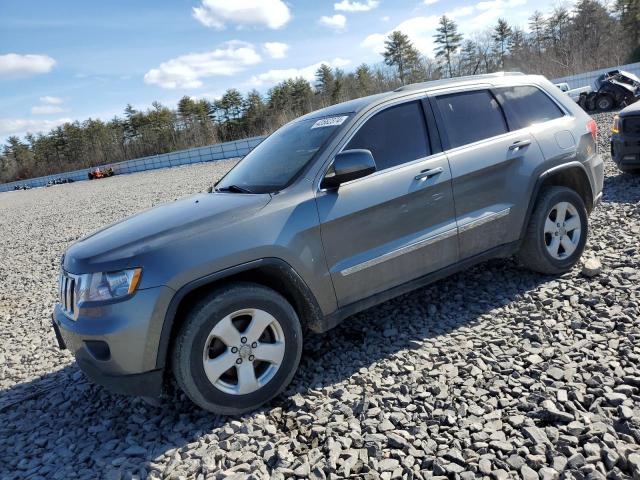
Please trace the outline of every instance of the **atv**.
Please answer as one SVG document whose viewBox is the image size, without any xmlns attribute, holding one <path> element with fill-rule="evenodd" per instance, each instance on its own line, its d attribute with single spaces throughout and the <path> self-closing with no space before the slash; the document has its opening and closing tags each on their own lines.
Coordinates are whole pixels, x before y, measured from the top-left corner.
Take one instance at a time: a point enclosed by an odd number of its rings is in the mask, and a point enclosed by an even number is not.
<svg viewBox="0 0 640 480">
<path fill-rule="evenodd" d="M 604 111 L 610 110 L 614 108 L 622 108 L 635 102 L 640 98 L 640 78 L 633 74 L 622 70 L 613 70 L 600 75 L 594 82 L 594 88 L 592 92 L 581 93 L 578 102 L 581 107 L 587 112 L 599 110 Z"/>
</svg>

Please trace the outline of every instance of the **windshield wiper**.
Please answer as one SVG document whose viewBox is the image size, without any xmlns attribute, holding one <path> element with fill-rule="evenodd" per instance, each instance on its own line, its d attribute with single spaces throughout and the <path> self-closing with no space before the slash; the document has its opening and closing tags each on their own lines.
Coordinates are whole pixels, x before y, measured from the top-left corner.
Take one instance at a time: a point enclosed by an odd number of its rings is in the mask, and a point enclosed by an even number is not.
<svg viewBox="0 0 640 480">
<path fill-rule="evenodd" d="M 246 188 L 236 185 L 232 185 L 234 184 L 223 187 L 217 187 L 216 186 L 215 191 L 222 192 L 243 193 L 251 194 L 254 193 L 250 190 Z"/>
</svg>

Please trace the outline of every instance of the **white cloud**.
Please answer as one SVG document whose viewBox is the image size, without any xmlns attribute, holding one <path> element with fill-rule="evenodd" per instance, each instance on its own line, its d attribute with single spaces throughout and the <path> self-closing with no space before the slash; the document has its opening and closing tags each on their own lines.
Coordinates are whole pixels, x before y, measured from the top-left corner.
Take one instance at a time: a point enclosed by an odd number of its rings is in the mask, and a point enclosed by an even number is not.
<svg viewBox="0 0 640 480">
<path fill-rule="evenodd" d="M 374 9 L 381 3 L 377 0 L 368 0 L 365 2 L 346 0 L 342 0 L 341 2 L 333 4 L 336 11 L 355 12 L 361 12 L 368 11 Z"/>
<path fill-rule="evenodd" d="M 526 2 L 526 0 L 493 0 L 489 1 L 483 1 L 476 4 L 476 8 L 479 10 L 492 10 L 497 9 L 512 8 L 518 6 L 524 5 Z"/>
<path fill-rule="evenodd" d="M 217 29 L 224 29 L 227 22 L 242 26 L 248 26 L 252 25 L 263 26 L 273 29 L 281 28 L 292 18 L 288 6 L 281 0 L 202 0 L 201 6 L 193 8 L 193 15 L 195 19 L 205 26 Z"/>
<path fill-rule="evenodd" d="M 327 27 L 338 30 L 346 28 L 346 16 L 339 14 L 331 16 L 322 16 L 319 21 L 320 24 Z"/>
<path fill-rule="evenodd" d="M 252 44 L 238 41 L 231 41 L 224 44 L 222 48 L 207 52 L 186 54 L 164 62 L 157 68 L 149 70 L 144 77 L 145 84 L 155 84 L 163 88 L 171 89 L 180 88 L 198 88 L 204 85 L 202 79 L 215 76 L 230 76 L 238 73 L 250 66 L 260 63 L 261 58 Z"/>
<path fill-rule="evenodd" d="M 445 13 L 446 16 L 452 19 L 456 19 L 467 16 L 471 15 L 475 10 L 475 6 L 462 6 L 464 7 L 459 7 L 451 11 Z"/>
<path fill-rule="evenodd" d="M 390 17 L 388 16 L 385 16 L 381 17 L 381 20 L 384 22 L 388 22 L 390 19 Z"/>
<path fill-rule="evenodd" d="M 54 120 L 36 120 L 16 118 L 0 118 L 0 138 L 12 135 L 23 135 L 30 132 L 33 133 L 44 132 L 62 124 L 73 121 L 69 118 L 61 118 Z"/>
<path fill-rule="evenodd" d="M 432 5 L 438 2 L 440 0 L 423 0 L 423 3 L 428 6 Z"/>
<path fill-rule="evenodd" d="M 526 20 L 530 13 L 522 8 L 516 8 L 526 4 L 527 0 L 488 0 L 479 2 L 473 6 L 469 7 L 473 9 L 471 13 L 464 11 L 464 7 L 456 10 L 460 10 L 464 15 L 458 15 L 459 30 L 464 33 L 468 33 L 481 31 L 496 24 L 497 20 L 502 17 L 507 19 L 511 23 Z"/>
<path fill-rule="evenodd" d="M 36 105 L 31 108 L 31 113 L 35 115 L 47 115 L 65 112 L 67 110 L 59 106 L 55 105 Z"/>
<path fill-rule="evenodd" d="M 63 103 L 63 99 L 59 98 L 60 97 L 48 96 L 42 96 L 44 97 L 40 97 L 40 102 L 44 104 L 51 105 L 59 105 Z"/>
<path fill-rule="evenodd" d="M 53 68 L 56 63 L 54 59 L 46 55 L 41 55 L 31 54 L 23 55 L 12 53 L 0 55 L 0 77 L 14 77 L 41 74 L 49 72 Z"/>
<path fill-rule="evenodd" d="M 40 98 L 40 104 L 36 105 L 31 108 L 31 113 L 34 115 L 48 115 L 60 113 L 65 112 L 70 110 L 65 108 L 62 105 L 64 101 L 62 98 L 51 96 L 44 96 Z"/>
<path fill-rule="evenodd" d="M 286 58 L 286 54 L 290 47 L 288 44 L 279 42 L 267 42 L 263 44 L 263 47 L 269 57 L 276 59 Z"/>
<path fill-rule="evenodd" d="M 369 49 L 379 54 L 385 50 L 384 43 L 391 32 L 398 30 L 408 35 L 415 47 L 424 54 L 431 54 L 433 49 L 433 37 L 440 17 L 433 15 L 425 17 L 413 17 L 401 23 L 391 30 L 385 33 L 379 33 L 370 35 L 361 42 L 361 46 Z"/>
<path fill-rule="evenodd" d="M 301 77 L 311 82 L 315 79 L 315 73 L 322 64 L 326 64 L 333 68 L 340 68 L 351 64 L 350 60 L 340 58 L 336 58 L 331 61 L 323 61 L 301 68 L 275 69 L 252 77 L 249 83 L 253 86 L 272 85 L 287 79 Z"/>
</svg>

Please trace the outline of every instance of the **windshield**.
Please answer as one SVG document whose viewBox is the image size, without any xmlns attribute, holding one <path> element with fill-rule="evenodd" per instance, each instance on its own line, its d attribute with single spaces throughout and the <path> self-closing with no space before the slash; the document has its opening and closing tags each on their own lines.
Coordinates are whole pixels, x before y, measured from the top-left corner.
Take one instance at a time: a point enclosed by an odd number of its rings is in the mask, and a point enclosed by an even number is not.
<svg viewBox="0 0 640 480">
<path fill-rule="evenodd" d="M 346 120 L 349 115 L 342 115 L 316 119 L 310 119 L 287 124 L 275 132 L 262 142 L 232 169 L 216 186 L 218 190 L 237 191 L 244 190 L 251 193 L 265 193 L 278 191 L 289 185 L 315 155 L 337 131 Z"/>
</svg>

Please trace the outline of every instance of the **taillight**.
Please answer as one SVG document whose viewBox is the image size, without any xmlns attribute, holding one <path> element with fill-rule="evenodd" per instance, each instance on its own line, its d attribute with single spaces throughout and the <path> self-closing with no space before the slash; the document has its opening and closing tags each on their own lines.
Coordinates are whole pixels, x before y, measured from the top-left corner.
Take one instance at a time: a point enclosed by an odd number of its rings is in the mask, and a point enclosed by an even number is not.
<svg viewBox="0 0 640 480">
<path fill-rule="evenodd" d="M 619 116 L 615 114 L 612 129 L 612 133 L 615 134 L 619 133 Z"/>
<path fill-rule="evenodd" d="M 587 128 L 590 132 L 595 142 L 596 140 L 597 142 L 597 125 L 595 121 L 596 120 L 590 119 L 586 126 L 587 126 Z"/>
</svg>

